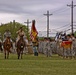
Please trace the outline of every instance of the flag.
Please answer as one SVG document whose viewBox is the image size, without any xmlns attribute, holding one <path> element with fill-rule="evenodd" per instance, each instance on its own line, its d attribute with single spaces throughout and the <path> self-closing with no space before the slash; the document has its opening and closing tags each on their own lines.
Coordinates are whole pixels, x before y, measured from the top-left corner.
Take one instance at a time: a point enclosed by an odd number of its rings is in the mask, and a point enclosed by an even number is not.
<svg viewBox="0 0 76 75">
<path fill-rule="evenodd" d="M 70 48 L 72 44 L 72 41 L 64 41 L 61 43 L 61 47 L 68 48 Z"/>
<path fill-rule="evenodd" d="M 38 33 L 35 26 L 35 19 L 34 21 L 33 19 L 32 24 L 31 30 L 30 37 L 32 40 L 33 42 L 35 40 L 38 34 Z"/>
</svg>

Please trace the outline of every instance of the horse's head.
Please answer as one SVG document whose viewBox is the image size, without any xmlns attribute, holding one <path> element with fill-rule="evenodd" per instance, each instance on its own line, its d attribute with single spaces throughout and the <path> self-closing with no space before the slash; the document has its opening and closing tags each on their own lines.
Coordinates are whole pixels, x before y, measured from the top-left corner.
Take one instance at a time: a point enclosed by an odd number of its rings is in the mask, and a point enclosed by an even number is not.
<svg viewBox="0 0 76 75">
<path fill-rule="evenodd" d="M 24 48 L 24 44 L 25 43 L 21 42 L 20 47 L 22 50 Z"/>
<path fill-rule="evenodd" d="M 23 49 L 25 45 L 25 40 L 24 42 L 23 36 L 20 36 L 20 39 L 17 44 L 17 47 Z"/>
<path fill-rule="evenodd" d="M 10 41 L 10 37 L 7 37 L 5 41 L 9 42 Z"/>
</svg>

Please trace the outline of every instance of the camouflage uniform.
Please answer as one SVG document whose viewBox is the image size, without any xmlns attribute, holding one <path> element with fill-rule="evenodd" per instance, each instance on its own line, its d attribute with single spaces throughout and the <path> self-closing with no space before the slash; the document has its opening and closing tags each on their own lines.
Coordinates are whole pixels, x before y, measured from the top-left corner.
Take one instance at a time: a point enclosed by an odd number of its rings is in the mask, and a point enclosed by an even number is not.
<svg viewBox="0 0 76 75">
<path fill-rule="evenodd" d="M 52 56 L 52 48 L 51 50 L 52 46 L 51 48 L 51 42 L 49 41 L 47 42 L 46 43 L 46 53 L 47 57 L 50 56 Z"/>
<path fill-rule="evenodd" d="M 46 54 L 46 40 L 44 40 L 43 43 L 43 54 Z"/>
<path fill-rule="evenodd" d="M 34 56 L 38 56 L 38 43 L 39 42 L 35 41 L 31 43 L 33 43 L 33 50 Z"/>
<path fill-rule="evenodd" d="M 4 43 L 7 37 L 11 37 L 11 32 L 9 30 L 6 30 L 5 34 L 4 32 L 4 39 L 3 41 Z M 10 38 L 11 43 L 12 41 L 12 39 Z"/>
<path fill-rule="evenodd" d="M 50 38 L 46 38 L 44 42 L 44 53 L 48 58 L 48 56 L 52 56 L 52 54 L 51 43 L 49 39 Z"/>
<path fill-rule="evenodd" d="M 40 40 L 39 42 L 39 46 L 38 51 L 41 53 L 43 53 L 43 41 Z"/>
</svg>

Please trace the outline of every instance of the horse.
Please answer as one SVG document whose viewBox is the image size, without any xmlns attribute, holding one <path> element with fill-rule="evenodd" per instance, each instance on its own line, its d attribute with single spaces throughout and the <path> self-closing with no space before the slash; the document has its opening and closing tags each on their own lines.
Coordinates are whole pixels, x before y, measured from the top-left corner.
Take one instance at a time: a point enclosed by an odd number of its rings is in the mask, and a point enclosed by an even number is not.
<svg viewBox="0 0 76 75">
<path fill-rule="evenodd" d="M 10 37 L 9 38 L 8 36 L 3 44 L 4 52 L 5 56 L 5 60 L 7 58 L 8 60 L 9 56 L 9 53 L 11 53 L 11 50 L 10 50 L 12 46 L 12 42 L 10 41 Z"/>
<path fill-rule="evenodd" d="M 20 35 L 20 38 L 18 42 L 17 43 L 17 51 L 18 59 L 21 57 L 22 60 L 23 51 L 25 46 L 25 42 L 22 35 L 21 37 Z"/>
</svg>

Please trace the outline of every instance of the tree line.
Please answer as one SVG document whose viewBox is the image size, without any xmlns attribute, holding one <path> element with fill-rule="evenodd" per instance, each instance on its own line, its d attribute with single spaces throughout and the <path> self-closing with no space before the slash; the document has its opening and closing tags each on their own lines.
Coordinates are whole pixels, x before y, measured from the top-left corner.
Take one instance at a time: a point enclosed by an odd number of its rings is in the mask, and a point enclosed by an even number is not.
<svg viewBox="0 0 76 75">
<path fill-rule="evenodd" d="M 23 27 L 23 30 L 24 30 L 26 36 L 29 35 L 29 28 L 28 29 L 26 25 L 24 25 L 18 22 L 15 22 L 15 20 L 13 22 L 9 22 L 9 23 L 2 24 L 0 25 L 0 39 L 2 39 L 3 40 L 3 35 L 4 35 L 4 33 L 8 28 L 11 33 L 11 37 L 13 40 L 16 40 L 16 37 L 17 37 L 16 31 L 21 27 Z M 29 39 L 29 36 L 27 37 Z M 28 30 L 28 31 L 27 31 Z M 27 33 L 28 32 L 28 33 Z"/>
</svg>

